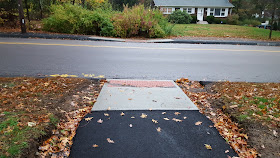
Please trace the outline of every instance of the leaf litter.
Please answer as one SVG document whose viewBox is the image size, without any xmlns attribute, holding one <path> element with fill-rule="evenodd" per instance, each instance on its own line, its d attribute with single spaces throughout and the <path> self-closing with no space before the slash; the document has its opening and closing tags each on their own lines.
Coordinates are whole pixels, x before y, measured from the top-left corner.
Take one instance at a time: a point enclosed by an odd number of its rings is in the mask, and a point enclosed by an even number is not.
<svg viewBox="0 0 280 158">
<path fill-rule="evenodd" d="M 280 97 L 280 83 L 248 83 L 222 82 L 209 84 L 205 86 L 195 81 L 186 82 L 180 81 L 178 84 L 199 109 L 201 113 L 207 116 L 214 124 L 214 126 L 224 138 L 238 154 L 241 157 L 250 157 L 254 158 L 258 156 L 263 156 L 274 157 L 280 155 L 280 151 L 279 146 L 272 132 L 268 131 L 279 131 L 279 117 L 276 111 L 279 111 Z M 258 140 L 262 140 L 263 143 L 267 141 L 263 137 L 273 141 L 273 149 L 268 150 L 260 148 L 262 144 Z M 256 128 L 260 131 L 255 134 L 252 128 Z M 267 135 L 261 135 L 265 133 Z"/>
<path fill-rule="evenodd" d="M 78 122 L 82 120 L 88 110 L 87 107 L 92 106 L 95 102 L 100 90 L 99 82 L 95 81 L 90 81 L 85 79 L 75 78 L 38 78 L 19 77 L 15 78 L 0 78 L 0 91 L 1 95 L 0 100 L 0 112 L 1 120 L 0 118 L 1 129 L 0 141 L 6 143 L 0 143 L 0 157 L 12 157 L 9 148 L 16 148 L 18 154 L 14 155 L 16 157 L 32 157 L 33 154 L 37 152 L 37 155 L 41 157 L 53 155 L 60 156 L 65 156 L 69 155 L 72 142 L 72 137 L 75 133 L 75 130 L 78 125 Z M 14 122 L 8 126 L 2 126 L 6 121 Z M 16 141 L 14 136 L 17 133 L 21 137 Z M 10 132 L 4 135 L 2 132 L 6 132 L 6 131 Z M 90 90 L 93 95 L 90 95 L 89 90 Z M 78 92 L 79 97 L 76 96 Z"/>
</svg>

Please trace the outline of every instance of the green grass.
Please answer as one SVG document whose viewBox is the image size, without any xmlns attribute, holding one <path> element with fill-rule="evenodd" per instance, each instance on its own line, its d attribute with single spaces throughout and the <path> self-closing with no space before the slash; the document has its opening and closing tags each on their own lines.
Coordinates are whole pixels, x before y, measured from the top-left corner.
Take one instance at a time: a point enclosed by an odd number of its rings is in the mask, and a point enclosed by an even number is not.
<svg viewBox="0 0 280 158">
<path fill-rule="evenodd" d="M 0 152 L 0 156 L 1 158 L 8 157 L 16 157 L 21 153 L 22 149 L 23 149 L 28 147 L 28 143 L 27 143 L 31 137 L 35 137 L 44 134 L 41 130 L 35 127 L 23 126 L 19 126 L 19 118 L 18 118 L 16 113 L 4 112 L 5 116 L 3 121 L 0 124 L 0 129 L 1 135 L 0 137 L 3 149 L 8 152 L 4 154 Z"/>
<path fill-rule="evenodd" d="M 176 24 L 173 29 L 171 35 L 174 36 L 182 36 L 203 37 L 220 37 L 241 38 L 245 38 L 257 40 L 268 40 L 269 32 L 269 30 L 261 29 L 253 27 L 245 26 L 230 25 L 214 24 L 205 25 L 191 24 Z M 273 31 L 272 34 L 272 40 L 280 41 L 280 31 Z"/>
</svg>

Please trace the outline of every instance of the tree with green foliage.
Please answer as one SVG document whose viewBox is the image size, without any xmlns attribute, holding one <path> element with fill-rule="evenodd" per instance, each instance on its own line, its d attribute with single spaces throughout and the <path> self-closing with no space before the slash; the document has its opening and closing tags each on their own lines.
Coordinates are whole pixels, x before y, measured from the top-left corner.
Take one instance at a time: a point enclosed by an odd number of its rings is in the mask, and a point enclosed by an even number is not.
<svg viewBox="0 0 280 158">
<path fill-rule="evenodd" d="M 187 12 L 183 11 L 182 11 L 178 9 L 178 10 L 175 11 L 168 16 L 168 18 L 169 22 L 177 24 L 189 24 L 191 22 L 192 18 Z"/>
</svg>

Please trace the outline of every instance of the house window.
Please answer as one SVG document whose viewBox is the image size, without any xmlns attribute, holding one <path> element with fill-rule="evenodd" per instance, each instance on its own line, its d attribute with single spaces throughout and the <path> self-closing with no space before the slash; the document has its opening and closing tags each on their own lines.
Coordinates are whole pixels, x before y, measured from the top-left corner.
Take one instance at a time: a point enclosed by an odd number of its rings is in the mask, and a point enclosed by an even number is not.
<svg viewBox="0 0 280 158">
<path fill-rule="evenodd" d="M 164 13 L 162 14 L 171 14 L 172 12 L 172 8 L 168 8 L 164 7 L 162 9 L 161 7 L 161 11 Z"/>
<path fill-rule="evenodd" d="M 168 12 L 166 13 L 172 13 L 172 8 L 168 8 Z"/>
<path fill-rule="evenodd" d="M 222 9 L 215 8 L 215 16 L 220 16 L 221 10 Z"/>
<path fill-rule="evenodd" d="M 221 16 L 225 16 L 225 9 L 222 9 L 221 12 Z"/>
<path fill-rule="evenodd" d="M 214 8 L 210 8 L 210 16 L 214 16 Z"/>
<path fill-rule="evenodd" d="M 224 17 L 226 12 L 226 9 L 224 8 L 210 8 L 210 12 L 209 15 L 211 16 Z"/>
<path fill-rule="evenodd" d="M 192 8 L 183 8 L 183 11 L 187 12 L 188 14 L 192 14 Z"/>
</svg>

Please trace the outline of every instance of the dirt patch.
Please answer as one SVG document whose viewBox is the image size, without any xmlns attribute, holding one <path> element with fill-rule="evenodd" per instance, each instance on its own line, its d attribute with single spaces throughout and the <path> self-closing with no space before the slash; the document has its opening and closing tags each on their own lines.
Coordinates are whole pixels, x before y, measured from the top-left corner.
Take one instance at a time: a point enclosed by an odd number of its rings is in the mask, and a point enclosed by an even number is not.
<svg viewBox="0 0 280 158">
<path fill-rule="evenodd" d="M 239 124 L 239 127 L 243 128 L 245 133 L 249 135 L 248 144 L 252 146 L 257 149 L 259 157 L 280 157 L 280 140 L 279 136 L 280 128 L 280 83 L 234 83 L 226 82 L 224 83 L 217 83 L 211 87 L 212 91 L 215 91 L 221 94 L 219 100 L 221 104 L 217 104 L 217 102 L 213 100 L 213 106 L 223 109 L 226 114 L 230 115 L 233 120 Z"/>
<path fill-rule="evenodd" d="M 0 157 L 37 157 L 41 154 L 38 151 L 38 147 L 46 140 L 51 137 L 58 128 L 63 124 L 68 123 L 68 127 L 73 123 L 78 124 L 79 122 L 68 122 L 74 116 L 82 116 L 89 111 L 84 109 L 89 109 L 93 105 L 97 98 L 101 88 L 100 81 L 75 78 L 0 78 L 0 90 L 1 94 L 0 99 L 0 130 L 1 134 L 0 153 Z M 64 137 L 75 134 L 75 131 L 64 132 Z M 58 152 L 61 150 L 54 150 L 58 148 L 53 146 L 53 152 Z M 66 147 L 70 148 L 70 144 Z"/>
<path fill-rule="evenodd" d="M 212 120 L 216 127 L 224 138 L 241 157 L 280 157 L 279 120 L 280 88 L 280 84 L 276 83 L 246 83 L 222 82 L 218 83 L 204 82 L 179 82 L 178 84 L 183 90 L 199 108 L 201 113 L 202 113 Z"/>
</svg>

